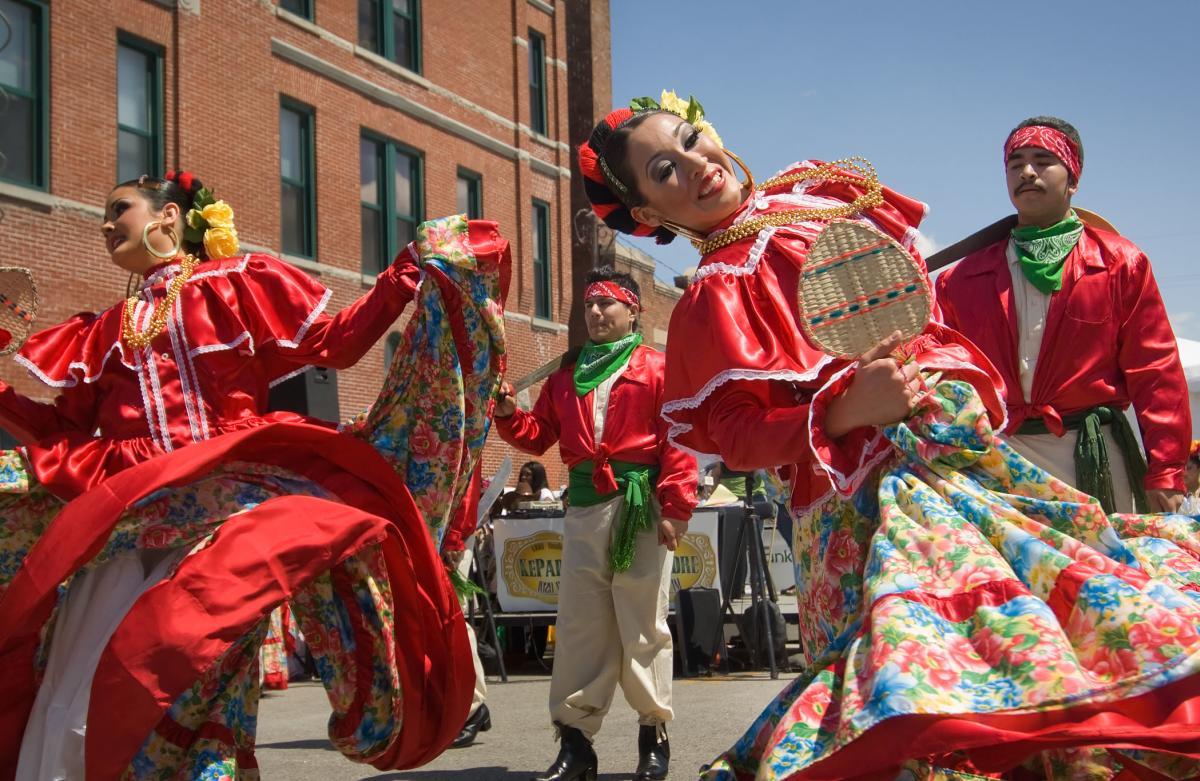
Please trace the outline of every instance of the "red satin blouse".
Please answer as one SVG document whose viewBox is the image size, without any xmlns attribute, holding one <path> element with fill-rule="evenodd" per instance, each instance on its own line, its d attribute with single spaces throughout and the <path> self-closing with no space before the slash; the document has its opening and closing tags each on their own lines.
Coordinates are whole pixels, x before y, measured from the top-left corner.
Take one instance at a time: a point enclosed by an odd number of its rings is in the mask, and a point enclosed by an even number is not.
<svg viewBox="0 0 1200 781">
<path fill-rule="evenodd" d="M 852 377 L 852 362 L 832 359 L 805 340 L 800 324 L 797 295 L 801 266 L 811 245 L 826 223 L 801 222 L 768 228 L 704 256 L 690 286 L 675 307 L 669 329 L 663 414 L 670 424 L 671 441 L 692 452 L 719 456 L 733 469 L 779 468 L 792 482 L 792 506 L 801 512 L 835 491 L 849 496 L 888 449 L 877 428 L 858 429 L 835 441 L 823 435 L 823 404 Z M 986 358 L 959 335 L 935 322 L 912 348 L 920 365 L 969 381 L 979 389 L 997 426 L 1005 418 L 995 376 Z M 810 180 L 754 193 L 720 228 L 758 216 L 791 209 L 829 207 L 851 202 L 864 191 L 856 184 Z M 913 246 L 926 206 L 884 187 L 884 203 L 864 213 L 861 218 L 907 247 L 920 260 Z M 807 161 L 785 169 L 784 174 L 818 166 L 819 161 Z"/>
<path fill-rule="evenodd" d="M 39 479 L 61 498 L 72 498 L 120 470 L 163 453 L 231 431 L 272 420 L 301 418 L 286 412 L 263 416 L 269 387 L 314 364 L 340 369 L 354 364 L 387 330 L 416 292 L 420 273 L 413 257 L 405 250 L 379 278 L 372 290 L 333 317 L 325 313 L 331 292 L 299 269 L 274 257 L 258 254 L 201 263 L 180 292 L 162 333 L 145 349 L 130 349 L 120 340 L 124 301 L 98 314 L 84 313 L 32 336 L 15 358 L 58 395 L 52 403 L 35 402 L 0 382 L 0 424 L 20 440 Z M 164 298 L 167 284 L 179 271 L 179 263 L 168 263 L 151 273 L 138 290 L 135 317 L 141 331 Z"/>
<path fill-rule="evenodd" d="M 688 521 L 696 503 L 697 469 L 695 459 L 669 444 L 665 423 L 659 414 L 663 395 L 664 354 L 640 345 L 632 354 L 625 369 L 614 383 L 610 394 L 602 441 L 598 446 L 595 441 L 593 420 L 593 391 L 580 398 L 575 391 L 572 366 L 558 370 L 547 379 L 531 412 L 518 409 L 512 416 L 494 419 L 495 428 L 506 442 L 528 453 L 540 456 L 557 440 L 561 456 L 569 468 L 590 459 L 596 465 L 593 480 L 599 493 L 609 493 L 617 489 L 609 461 L 615 460 L 641 464 L 658 464 L 660 471 L 656 493 L 664 517 Z"/>
</svg>

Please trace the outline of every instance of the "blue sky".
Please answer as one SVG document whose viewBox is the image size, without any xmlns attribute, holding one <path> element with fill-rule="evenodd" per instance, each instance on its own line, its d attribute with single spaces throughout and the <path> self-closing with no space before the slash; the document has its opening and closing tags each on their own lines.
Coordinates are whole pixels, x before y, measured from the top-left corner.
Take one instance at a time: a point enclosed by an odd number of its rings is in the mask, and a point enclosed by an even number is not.
<svg viewBox="0 0 1200 781">
<path fill-rule="evenodd" d="M 938 246 L 945 246 L 1012 211 L 1005 192 L 1000 149 L 1009 130 L 1027 115 L 1054 114 L 1073 122 L 1082 134 L 1086 159 L 1076 204 L 1100 213 L 1149 254 L 1177 335 L 1200 340 L 1200 59 L 1195 36 L 1200 32 L 1200 2 L 1184 0 L 1137 2 L 977 2 L 973 0 L 847 3 L 770 0 L 612 0 L 613 93 L 616 104 L 666 88 L 697 96 L 728 146 L 744 158 L 760 180 L 799 159 L 862 155 L 874 163 L 884 184 L 929 203 L 931 210 L 921 230 Z M 691 244 L 679 239 L 665 249 L 645 240 L 629 240 L 659 259 L 662 278 L 698 262 Z"/>
</svg>

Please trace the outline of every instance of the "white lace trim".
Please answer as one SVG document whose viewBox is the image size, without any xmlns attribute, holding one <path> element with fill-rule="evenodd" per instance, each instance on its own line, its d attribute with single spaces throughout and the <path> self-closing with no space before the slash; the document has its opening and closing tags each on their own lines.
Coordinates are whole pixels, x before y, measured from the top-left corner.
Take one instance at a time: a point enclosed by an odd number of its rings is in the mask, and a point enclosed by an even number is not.
<svg viewBox="0 0 1200 781">
<path fill-rule="evenodd" d="M 747 262 L 739 266 L 723 263 L 712 263 L 701 266 L 695 273 L 690 284 L 694 284 L 707 277 L 719 273 L 726 273 L 734 275 L 749 275 L 755 272 L 770 239 L 777 230 L 779 226 L 768 226 L 760 231 L 754 243 L 749 252 Z"/>
<path fill-rule="evenodd" d="M 294 349 L 298 347 L 317 318 L 325 309 L 331 297 L 332 293 L 331 289 L 326 289 L 321 299 L 302 324 L 293 338 L 289 340 L 274 340 L 282 347 Z"/>
<path fill-rule="evenodd" d="M 196 414 L 197 400 L 193 398 L 193 386 L 187 370 L 187 351 L 182 342 L 182 323 L 180 319 L 180 303 L 178 297 L 174 303 L 171 310 L 167 329 L 177 365 L 181 396 L 184 402 L 185 410 L 193 442 L 201 441 L 200 428 Z"/>
<path fill-rule="evenodd" d="M 306 366 L 302 366 L 296 369 L 270 381 L 267 387 L 272 388 L 279 384 L 295 377 L 305 372 L 310 367 Z"/>
<path fill-rule="evenodd" d="M 254 351 L 254 345 L 252 336 L 249 331 L 244 331 L 237 337 L 229 342 L 201 346 L 192 348 L 187 355 L 191 358 L 208 353 L 234 349 L 248 340 L 250 341 L 250 350 L 252 355 Z"/>
<path fill-rule="evenodd" d="M 835 374 L 819 389 L 814 394 L 810 404 L 808 417 L 810 450 L 816 462 L 830 478 L 838 493 L 845 496 L 851 495 L 870 471 L 887 454 L 886 450 L 874 456 L 867 456 L 879 443 L 883 437 L 882 432 L 877 429 L 875 434 L 862 448 L 858 456 L 858 463 L 848 476 L 823 459 L 817 450 L 813 438 L 813 432 L 817 430 L 814 419 L 818 401 L 837 381 L 856 368 L 856 364 L 850 364 Z"/>
<path fill-rule="evenodd" d="M 720 454 L 695 450 L 679 443 L 676 438 L 693 430 L 693 425 L 676 421 L 671 418 L 670 413 L 680 410 L 697 408 L 719 387 L 728 382 L 740 380 L 776 380 L 790 382 L 805 382 L 815 378 L 826 364 L 834 359 L 826 355 L 815 366 L 804 372 L 785 370 L 770 371 L 747 369 L 733 369 L 722 371 L 713 377 L 692 397 L 674 400 L 663 404 L 660 414 L 669 423 L 668 440 L 672 445 L 693 455 L 711 456 Z"/>
</svg>

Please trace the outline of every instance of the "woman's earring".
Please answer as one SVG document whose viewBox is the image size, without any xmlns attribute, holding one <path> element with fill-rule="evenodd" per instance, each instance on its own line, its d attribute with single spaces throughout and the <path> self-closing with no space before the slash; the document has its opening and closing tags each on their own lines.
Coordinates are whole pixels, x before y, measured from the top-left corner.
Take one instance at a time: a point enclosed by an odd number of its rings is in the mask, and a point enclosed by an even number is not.
<svg viewBox="0 0 1200 781">
<path fill-rule="evenodd" d="M 706 240 L 707 236 L 703 235 L 698 232 L 680 225 L 664 220 L 662 225 L 678 235 L 686 238 L 694 242 L 702 242 Z"/>
<path fill-rule="evenodd" d="M 742 170 L 747 180 L 744 185 L 752 191 L 756 190 L 754 178 L 750 170 L 740 157 L 728 149 L 723 149 L 724 153 Z"/>
<path fill-rule="evenodd" d="M 166 253 L 162 253 L 156 250 L 149 240 L 149 231 L 154 227 L 158 227 L 162 225 L 161 221 L 154 220 L 147 223 L 143 229 L 142 242 L 146 251 L 156 258 L 161 259 L 172 259 L 178 256 L 181 248 L 181 239 L 171 227 L 165 227 L 164 230 L 169 236 L 173 242 L 173 248 Z"/>
</svg>

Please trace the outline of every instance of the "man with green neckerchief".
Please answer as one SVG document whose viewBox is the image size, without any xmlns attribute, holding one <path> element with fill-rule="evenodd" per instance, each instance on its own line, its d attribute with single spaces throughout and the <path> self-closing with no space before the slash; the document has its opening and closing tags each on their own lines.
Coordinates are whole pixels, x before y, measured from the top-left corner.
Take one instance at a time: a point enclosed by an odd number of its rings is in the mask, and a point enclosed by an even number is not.
<svg viewBox="0 0 1200 781">
<path fill-rule="evenodd" d="M 550 694 L 550 714 L 562 741 L 557 759 L 538 781 L 568 781 L 595 777 L 597 761 L 591 742 L 609 708 L 618 684 L 639 718 L 638 765 L 633 777 L 640 781 L 666 778 L 670 758 L 665 725 L 671 718 L 672 644 L 666 620 L 673 552 L 696 503 L 697 470 L 694 458 L 669 445 L 660 411 L 663 386 L 664 355 L 643 345 L 636 323 L 641 312 L 638 285 L 629 275 L 604 267 L 590 271 L 583 297 L 589 340 L 573 363 L 549 376 L 530 413 L 515 407 L 510 387 L 503 385 L 495 414 L 496 430 L 507 443 L 538 456 L 556 442 L 570 471 L 558 605 L 555 657 Z"/>
<path fill-rule="evenodd" d="M 1108 511 L 1174 512 L 1180 507 L 1191 429 L 1188 393 L 1174 337 L 1147 257 L 1133 244 L 1106 225 L 1085 223 L 1071 204 L 1082 171 L 1083 147 L 1077 129 L 1055 117 L 1035 117 L 1021 123 L 1009 134 L 1004 151 L 1008 191 L 1019 220 L 1010 237 L 973 254 L 939 277 L 936 291 L 946 324 L 963 333 L 980 347 L 1002 375 L 1009 419 L 1005 440 L 1030 460 L 1099 500 Z M 1123 412 L 1132 404 L 1141 431 L 1145 457 Z"/>
</svg>

